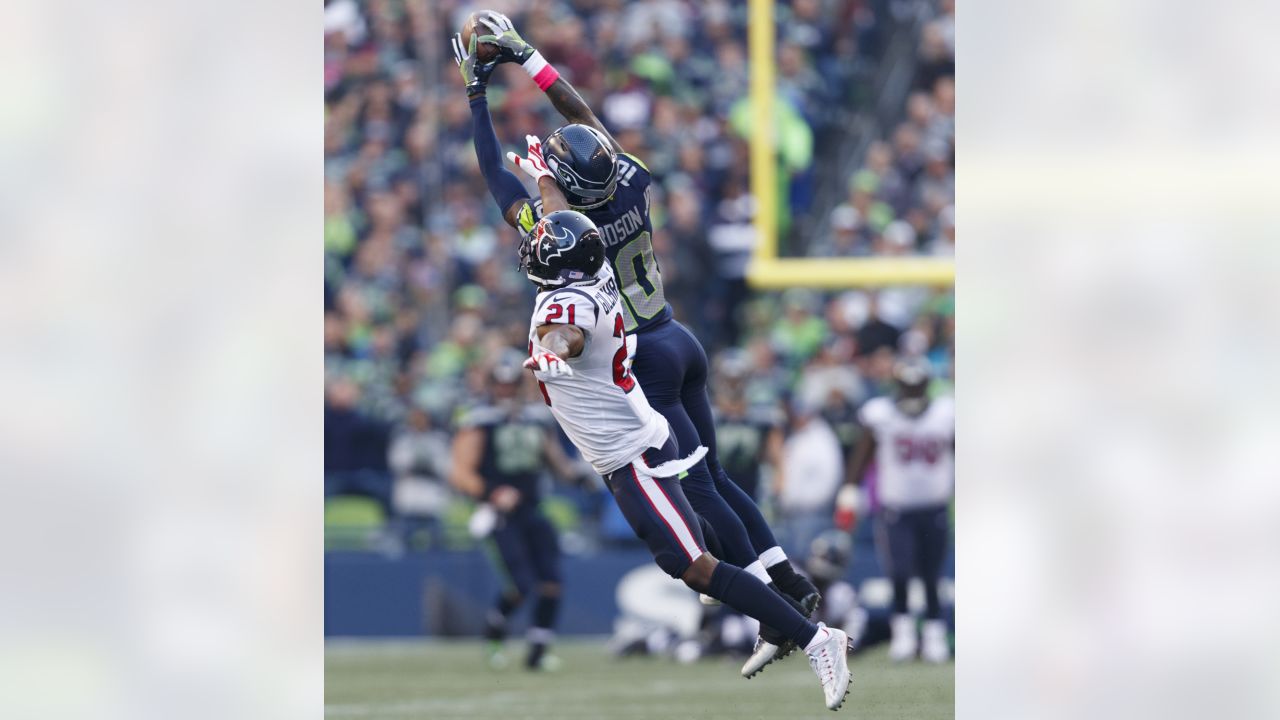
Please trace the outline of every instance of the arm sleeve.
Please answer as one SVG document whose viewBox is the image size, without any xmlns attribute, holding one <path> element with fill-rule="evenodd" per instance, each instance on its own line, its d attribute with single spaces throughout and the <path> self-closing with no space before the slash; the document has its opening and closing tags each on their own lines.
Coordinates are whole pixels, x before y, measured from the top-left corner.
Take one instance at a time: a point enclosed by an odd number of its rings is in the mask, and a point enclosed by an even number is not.
<svg viewBox="0 0 1280 720">
<path fill-rule="evenodd" d="M 516 175 L 504 166 L 501 147 L 495 133 L 487 105 L 487 97 L 481 96 L 472 99 L 470 105 L 472 113 L 475 150 L 481 171 L 489 191 L 503 214 L 517 201 L 530 199 L 528 193 Z"/>
</svg>

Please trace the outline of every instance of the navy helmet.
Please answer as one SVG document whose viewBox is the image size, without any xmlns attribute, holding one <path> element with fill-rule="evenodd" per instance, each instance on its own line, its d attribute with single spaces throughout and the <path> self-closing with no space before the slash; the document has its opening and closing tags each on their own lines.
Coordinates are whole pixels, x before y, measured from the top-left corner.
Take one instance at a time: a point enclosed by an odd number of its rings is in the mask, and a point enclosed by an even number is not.
<svg viewBox="0 0 1280 720">
<path fill-rule="evenodd" d="M 581 213 L 571 210 L 559 210 L 548 214 L 539 221 L 521 251 L 521 267 L 529 279 L 542 288 L 555 288 L 593 278 L 603 265 L 605 257 L 604 245 L 599 231 L 593 222 Z"/>
<path fill-rule="evenodd" d="M 598 129 L 580 124 L 569 124 L 554 131 L 542 142 L 542 153 L 548 168 L 554 175 L 570 206 L 576 209 L 592 209 L 604 204 L 613 196 L 618 180 L 617 154 L 608 138 Z"/>
</svg>

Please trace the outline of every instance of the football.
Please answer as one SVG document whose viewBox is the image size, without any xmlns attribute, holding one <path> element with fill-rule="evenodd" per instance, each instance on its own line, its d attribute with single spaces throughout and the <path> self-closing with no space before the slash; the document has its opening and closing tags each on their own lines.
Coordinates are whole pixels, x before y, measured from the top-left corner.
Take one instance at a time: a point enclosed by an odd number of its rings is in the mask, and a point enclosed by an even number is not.
<svg viewBox="0 0 1280 720">
<path fill-rule="evenodd" d="M 490 30 L 479 23 L 478 13 L 473 13 L 466 18 L 461 34 L 464 48 L 469 48 L 472 36 L 477 33 L 481 35 L 488 34 Z M 497 46 L 490 43 L 478 43 L 476 50 L 477 59 L 482 63 L 486 63 L 496 59 L 498 52 Z"/>
</svg>

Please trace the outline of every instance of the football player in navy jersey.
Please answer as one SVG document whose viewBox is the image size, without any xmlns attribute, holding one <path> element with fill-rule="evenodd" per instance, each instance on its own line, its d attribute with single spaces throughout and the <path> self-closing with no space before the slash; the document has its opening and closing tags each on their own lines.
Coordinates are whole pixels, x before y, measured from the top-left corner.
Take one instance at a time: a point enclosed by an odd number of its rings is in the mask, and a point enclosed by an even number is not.
<svg viewBox="0 0 1280 720">
<path fill-rule="evenodd" d="M 716 411 L 716 431 L 720 448 L 721 463 L 733 480 L 752 498 L 760 498 L 761 468 L 766 464 L 772 468 L 775 486 L 782 467 L 783 432 L 784 420 L 783 414 L 777 406 L 753 404 L 748 401 L 746 383 L 750 370 L 748 361 L 740 350 L 724 354 L 718 364 L 719 374 L 715 389 Z"/>
<path fill-rule="evenodd" d="M 714 420 L 707 391 L 708 361 L 702 345 L 685 326 L 673 320 L 653 248 L 649 189 L 651 177 L 644 163 L 621 148 L 570 83 L 521 38 L 506 15 L 485 10 L 476 16 L 490 34 L 473 33 L 468 47 L 463 45 L 460 33 L 453 39 L 453 52 L 461 70 L 472 110 L 477 160 L 489 190 L 507 222 L 528 236 L 542 213 L 571 208 L 584 214 L 598 227 L 623 296 L 625 330 L 638 338 L 631 371 L 644 388 L 652 406 L 669 421 L 680 448 L 708 447 L 706 458 L 692 469 L 682 485 L 692 506 L 713 528 L 728 559 L 775 588 L 809 614 L 821 599 L 815 586 L 793 568 L 753 499 L 727 477 L 717 458 Z M 520 64 L 569 124 L 551 133 L 543 143 L 530 136 L 528 158 L 509 156 L 523 170 L 536 177 L 549 177 L 553 182 L 538 182 L 543 202 L 531 200 L 517 177 L 503 166 L 501 150 L 487 109 L 486 86 L 495 66 L 506 61 Z M 763 628 L 755 650 L 742 669 L 743 676 L 752 677 L 766 665 L 794 650 L 794 644 L 770 628 Z M 476 50 L 478 42 L 497 46 L 497 55 L 490 62 L 480 62 Z"/>
<path fill-rule="evenodd" d="M 529 647 L 525 665 L 530 670 L 554 669 L 558 661 L 546 651 L 553 637 L 561 590 L 560 551 L 555 530 L 540 509 L 541 493 L 539 486 L 543 469 L 548 466 L 562 479 L 580 481 L 590 476 L 590 468 L 570 461 L 554 435 L 551 418 L 541 405 L 525 403 L 519 397 L 522 356 L 496 365 L 491 372 L 492 403 L 470 409 L 462 417 L 453 443 L 450 482 L 455 488 L 482 503 L 472 522 L 473 535 L 489 535 L 496 550 L 495 562 L 505 584 L 486 618 L 486 636 L 490 641 L 490 663 L 498 667 L 507 664 L 502 649 L 508 619 L 528 597 L 534 599 L 533 620 L 528 632 Z"/>
</svg>

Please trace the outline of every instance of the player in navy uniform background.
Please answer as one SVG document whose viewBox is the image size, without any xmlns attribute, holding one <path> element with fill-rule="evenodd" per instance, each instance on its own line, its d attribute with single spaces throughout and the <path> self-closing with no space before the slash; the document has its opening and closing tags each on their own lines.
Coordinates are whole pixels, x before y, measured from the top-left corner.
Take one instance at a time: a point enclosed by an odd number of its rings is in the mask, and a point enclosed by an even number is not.
<svg viewBox="0 0 1280 720">
<path fill-rule="evenodd" d="M 497 364 L 492 371 L 492 403 L 471 409 L 462 417 L 452 450 L 451 485 L 482 503 L 473 522 L 473 534 L 490 535 L 497 550 L 495 560 L 505 585 L 486 617 L 486 636 L 491 642 L 491 663 L 500 667 L 507 662 L 501 651 L 509 616 L 530 596 L 534 597 L 533 621 L 528 633 L 529 647 L 525 666 L 530 669 L 555 669 L 556 659 L 545 652 L 552 639 L 561 590 L 560 552 L 555 529 L 540 510 L 542 472 L 549 465 L 561 478 L 581 481 L 590 476 L 590 468 L 570 461 L 554 434 L 552 420 L 540 403 L 524 402 L 520 397 L 522 355 Z"/>
<path fill-rule="evenodd" d="M 490 10 L 477 15 L 492 35 L 473 34 L 468 48 L 457 35 L 452 45 L 471 102 L 477 158 L 484 178 L 506 221 L 526 235 L 533 230 L 542 207 L 530 199 L 520 181 L 502 165 L 501 151 L 489 116 L 485 94 L 489 76 L 498 63 L 513 62 L 520 64 L 570 124 L 553 132 L 539 149 L 536 137 L 530 140 L 531 154 L 540 154 L 569 206 L 587 216 L 598 227 L 623 296 L 626 330 L 637 335 L 637 349 L 631 370 L 642 386 L 652 406 L 669 421 L 680 448 L 708 447 L 706 459 L 692 468 L 682 484 L 692 507 L 715 531 L 729 561 L 739 565 L 810 612 L 820 600 L 816 587 L 794 570 L 752 498 L 733 483 L 718 462 L 713 415 L 707 392 L 708 362 L 702 346 L 687 328 L 672 319 L 651 241 L 649 172 L 640 160 L 624 151 L 570 84 L 518 35 L 508 18 Z M 793 649 L 793 645 L 777 632 L 763 627 L 760 643 L 742 671 L 747 678 Z M 476 46 L 481 42 L 498 46 L 497 58 L 484 64 L 477 59 Z"/>
<path fill-rule="evenodd" d="M 746 380 L 750 369 L 747 361 L 740 352 L 725 354 L 718 364 L 718 381 L 715 386 L 716 412 L 716 430 L 721 465 L 732 480 L 752 499 L 759 499 L 762 465 L 769 465 L 773 470 L 775 481 L 781 471 L 781 456 L 784 439 L 783 434 L 784 418 L 779 408 L 752 404 L 746 394 Z"/>
</svg>

